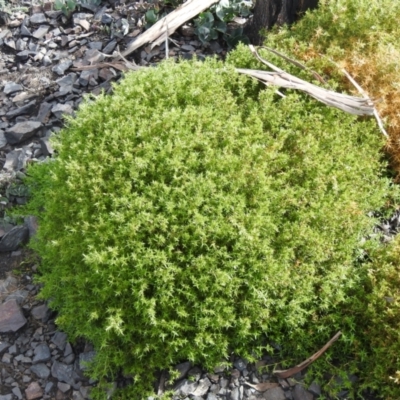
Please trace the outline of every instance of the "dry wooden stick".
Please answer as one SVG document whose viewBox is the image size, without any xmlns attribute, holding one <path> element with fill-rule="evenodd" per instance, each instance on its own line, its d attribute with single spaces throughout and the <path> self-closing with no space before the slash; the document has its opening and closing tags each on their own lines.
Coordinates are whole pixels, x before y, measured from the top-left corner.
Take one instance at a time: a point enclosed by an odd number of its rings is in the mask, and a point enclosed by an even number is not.
<svg viewBox="0 0 400 400">
<path fill-rule="evenodd" d="M 307 367 L 312 363 L 318 359 L 340 336 L 341 332 L 339 331 L 318 351 L 310 357 L 301 363 L 296 366 L 286 370 L 279 371 L 275 371 L 274 374 L 279 378 L 280 378 L 284 379 L 292 376 L 301 371 Z"/>
<path fill-rule="evenodd" d="M 189 20 L 190 20 L 219 1 L 220 0 L 189 0 L 180 6 L 153 25 L 153 26 L 133 40 L 122 54 L 124 57 L 130 54 L 138 48 L 147 43 L 152 43 L 152 48 L 162 43 L 168 36 L 172 34 L 182 25 Z"/>
</svg>

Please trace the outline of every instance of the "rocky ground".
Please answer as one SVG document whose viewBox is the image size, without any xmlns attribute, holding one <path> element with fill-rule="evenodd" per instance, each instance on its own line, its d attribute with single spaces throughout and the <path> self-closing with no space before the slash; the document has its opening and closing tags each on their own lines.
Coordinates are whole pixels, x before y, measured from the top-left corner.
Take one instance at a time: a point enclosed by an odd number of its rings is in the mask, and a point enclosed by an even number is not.
<svg viewBox="0 0 400 400">
<path fill-rule="evenodd" d="M 0 400 L 27 399 L 90 399 L 90 389 L 95 383 L 85 376 L 85 361 L 90 360 L 94 353 L 90 345 L 84 342 L 72 344 L 64 333 L 56 328 L 55 315 L 37 295 L 40 289 L 33 279 L 37 266 L 37 259 L 23 245 L 35 234 L 36 222 L 35 217 L 26 217 L 24 225 L 17 225 L 6 213 L 13 205 L 25 203 L 27 193 L 22 181 L 27 164 L 44 160 L 54 154 L 49 139 L 61 129 L 64 115 L 72 115 L 86 93 L 112 92 L 112 82 L 118 81 L 127 69 L 126 64 L 114 61 L 113 55 L 144 30 L 145 21 L 143 17 L 148 5 L 142 1 L 102 1 L 98 7 L 94 2 L 87 2 L 68 19 L 59 11 L 55 11 L 51 3 L 42 2 L 32 6 L 32 1 L 10 3 L 11 14 L 0 13 L 0 213 Z M 277 361 L 267 356 L 254 366 L 241 359 L 232 359 L 232 369 L 218 369 L 214 371 L 203 371 L 187 362 L 177 366 L 180 376 L 173 387 L 176 399 L 211 400 L 227 399 L 312 400 L 320 396 L 322 388 L 316 383 L 306 386 L 300 373 L 286 380 L 277 380 L 263 368 Z M 190 58 L 195 55 L 201 59 L 209 55 L 225 56 L 227 49 L 222 42 L 215 41 L 204 47 L 193 35 L 193 29 L 189 23 L 171 37 L 168 56 Z M 130 63 L 145 67 L 153 65 L 166 57 L 165 44 L 152 49 L 148 46 L 140 49 L 130 56 Z M 389 236 L 397 229 L 400 219 L 396 216 L 397 220 L 383 224 L 381 229 Z M 165 375 L 161 375 L 155 391 L 165 390 Z M 114 386 L 124 385 L 130 381 L 122 377 Z M 347 393 L 344 389 L 340 394 L 341 398 L 346 398 Z"/>
</svg>

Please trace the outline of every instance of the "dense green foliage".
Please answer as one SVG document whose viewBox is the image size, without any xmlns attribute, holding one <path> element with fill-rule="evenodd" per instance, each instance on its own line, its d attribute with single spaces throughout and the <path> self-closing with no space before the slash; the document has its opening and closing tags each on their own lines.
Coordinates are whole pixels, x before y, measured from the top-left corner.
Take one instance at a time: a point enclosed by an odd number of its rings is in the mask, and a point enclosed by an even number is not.
<svg viewBox="0 0 400 400">
<path fill-rule="evenodd" d="M 336 356 L 348 357 L 355 342 L 355 316 L 341 312 L 351 301 L 348 295 L 363 279 L 357 272 L 360 267 L 354 260 L 362 253 L 366 236 L 375 222 L 367 213 L 387 206 L 392 192 L 380 154 L 381 138 L 374 121 L 362 121 L 296 93 L 290 93 L 283 99 L 275 95 L 274 91 L 236 73 L 232 67 L 213 60 L 178 63 L 166 62 L 157 67 L 129 74 L 116 88 L 113 95 L 86 101 L 60 134 L 55 145 L 59 154 L 54 161 L 36 165 L 29 170 L 33 198 L 29 206 L 40 218 L 39 233 L 32 246 L 42 258 L 40 279 L 44 286 L 42 294 L 59 313 L 57 322 L 72 338 L 85 337 L 99 350 L 91 372 L 98 378 L 112 375 L 121 368 L 136 377 L 136 384 L 129 398 L 143 398 L 149 380 L 148 373 L 188 359 L 206 366 L 213 366 L 234 352 L 251 359 L 273 342 L 282 346 L 287 365 L 297 362 L 317 349 L 341 328 L 344 336 L 335 346 Z M 243 67 L 251 56 L 241 48 L 230 57 L 230 63 Z"/>
</svg>

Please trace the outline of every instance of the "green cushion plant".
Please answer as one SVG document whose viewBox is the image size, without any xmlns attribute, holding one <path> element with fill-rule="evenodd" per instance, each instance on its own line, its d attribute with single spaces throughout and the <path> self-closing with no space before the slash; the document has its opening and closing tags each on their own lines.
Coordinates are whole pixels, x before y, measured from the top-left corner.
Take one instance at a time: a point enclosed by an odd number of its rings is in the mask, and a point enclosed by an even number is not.
<svg viewBox="0 0 400 400">
<path fill-rule="evenodd" d="M 283 99 L 251 79 L 237 74 L 232 66 L 210 59 L 205 62 L 165 62 L 157 67 L 129 74 L 115 87 L 113 95 L 88 99 L 56 138 L 57 157 L 53 161 L 35 165 L 29 170 L 32 199 L 27 209 L 39 216 L 39 232 L 31 245 L 41 257 L 40 280 L 44 285 L 42 294 L 58 312 L 58 325 L 74 339 L 84 337 L 93 343 L 98 352 L 90 372 L 96 379 L 111 378 L 121 369 L 136 379 L 126 398 L 144 398 L 151 388 L 151 374 L 184 360 L 210 367 L 227 360 L 232 352 L 252 360 L 273 343 L 280 343 L 287 365 L 292 365 L 316 350 L 340 328 L 344 336 L 335 346 L 335 357 L 348 356 L 354 340 L 354 316 L 343 316 L 342 307 L 349 303 L 348 292 L 360 282 L 354 258 L 363 252 L 366 236 L 375 222 L 367 213 L 389 206 L 394 191 L 385 175 L 385 165 L 380 155 L 381 137 L 373 121 L 362 121 L 296 93 L 290 93 Z M 242 47 L 230 57 L 230 63 L 242 67 L 250 56 Z"/>
</svg>

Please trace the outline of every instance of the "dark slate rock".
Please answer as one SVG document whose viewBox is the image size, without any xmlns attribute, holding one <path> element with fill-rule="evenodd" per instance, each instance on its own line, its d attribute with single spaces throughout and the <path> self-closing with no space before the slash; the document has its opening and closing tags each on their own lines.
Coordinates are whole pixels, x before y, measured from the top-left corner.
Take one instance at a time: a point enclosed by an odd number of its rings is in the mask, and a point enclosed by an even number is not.
<svg viewBox="0 0 400 400">
<path fill-rule="evenodd" d="M 12 118 L 22 115 L 30 114 L 35 110 L 36 102 L 37 101 L 32 101 L 27 104 L 23 106 L 16 109 L 12 110 L 7 113 L 6 114 L 7 117 Z"/>
<path fill-rule="evenodd" d="M 32 36 L 37 39 L 40 39 L 44 37 L 50 28 L 50 27 L 46 25 L 42 25 L 32 33 Z"/>
<path fill-rule="evenodd" d="M 37 217 L 33 216 L 28 216 L 24 218 L 24 223 L 28 228 L 29 234 L 29 238 L 32 239 L 36 234 L 38 227 L 38 222 Z"/>
<path fill-rule="evenodd" d="M 18 144 L 28 139 L 36 134 L 42 126 L 41 122 L 37 121 L 26 121 L 24 122 L 20 122 L 14 125 L 13 127 L 9 128 L 5 131 L 5 135 L 7 140 L 10 144 Z"/>
<path fill-rule="evenodd" d="M 95 50 L 101 51 L 101 50 L 103 46 L 103 42 L 90 42 L 88 45 L 89 48 Z"/>
<path fill-rule="evenodd" d="M 312 382 L 308 389 L 308 391 L 312 393 L 312 394 L 316 396 L 320 396 L 321 394 L 321 386 L 316 383 L 317 382 Z"/>
<path fill-rule="evenodd" d="M 35 374 L 38 377 L 42 379 L 47 379 L 50 375 L 50 370 L 45 364 L 41 363 L 41 364 L 32 365 L 30 368 L 31 372 Z"/>
<path fill-rule="evenodd" d="M 52 107 L 51 111 L 57 118 L 61 118 L 63 114 L 71 115 L 73 112 L 71 105 L 67 104 L 57 104 Z"/>
<path fill-rule="evenodd" d="M 51 368 L 51 375 L 55 378 L 62 382 L 68 383 L 68 384 L 72 385 L 74 384 L 73 373 L 73 366 L 71 365 L 67 365 L 57 361 L 54 361 Z"/>
<path fill-rule="evenodd" d="M 293 393 L 293 399 L 296 400 L 313 400 L 314 398 L 314 396 L 309 392 L 301 385 L 300 384 L 296 384 Z"/>
<path fill-rule="evenodd" d="M 59 331 L 55 333 L 51 340 L 60 350 L 64 351 L 67 341 L 67 335 L 64 333 Z"/>
<path fill-rule="evenodd" d="M 50 360 L 51 358 L 50 350 L 47 344 L 46 343 L 42 343 L 35 347 L 34 353 L 35 355 L 32 361 L 33 364 L 36 364 L 46 362 Z"/>
<path fill-rule="evenodd" d="M 6 95 L 13 93 L 24 90 L 23 89 L 23 86 L 18 84 L 14 82 L 9 82 L 5 84 L 3 91 Z"/>
<path fill-rule="evenodd" d="M 193 51 L 191 52 L 195 51 L 195 47 L 191 45 L 185 44 L 181 46 L 181 50 L 186 51 Z"/>
<path fill-rule="evenodd" d="M 17 62 L 26 61 L 28 59 L 29 55 L 35 54 L 28 50 L 24 50 L 16 54 L 16 60 Z"/>
<path fill-rule="evenodd" d="M 108 14 L 104 13 L 101 18 L 101 23 L 106 24 L 111 24 L 113 20 L 112 16 Z"/>
<path fill-rule="evenodd" d="M 31 33 L 27 27 L 23 24 L 22 23 L 20 30 L 20 32 L 21 36 L 25 36 L 30 37 L 31 35 Z"/>
<path fill-rule="evenodd" d="M 45 304 L 41 304 L 43 305 L 36 306 L 32 308 L 31 313 L 31 314 L 35 319 L 44 321 L 47 320 L 48 316 L 50 315 L 50 311 L 47 305 Z"/>
<path fill-rule="evenodd" d="M 244 360 L 239 358 L 240 359 L 238 359 L 234 362 L 234 366 L 237 370 L 242 371 L 247 368 L 247 364 Z"/>
<path fill-rule="evenodd" d="M 24 150 L 22 149 L 16 149 L 18 150 L 13 150 L 10 152 L 6 154 L 6 161 L 3 167 L 4 170 L 12 172 L 13 171 L 19 171 L 24 168 L 25 168 L 26 162 L 27 157 Z"/>
<path fill-rule="evenodd" d="M 196 389 L 193 393 L 192 391 L 192 395 L 202 397 L 200 396 L 204 396 L 207 393 L 209 388 L 211 385 L 211 383 L 209 379 L 207 378 L 200 380 Z"/>
<path fill-rule="evenodd" d="M 38 14 L 33 14 L 30 18 L 30 23 L 34 24 L 38 24 L 45 23 L 47 22 L 47 18 L 46 18 L 45 14 L 41 13 L 36 13 Z"/>
<path fill-rule="evenodd" d="M 12 292 L 10 295 L 6 297 L 5 301 L 12 300 L 12 299 L 16 300 L 19 305 L 21 305 L 26 298 L 28 297 L 29 293 L 27 290 L 23 290 L 19 289 L 17 290 Z"/>
<path fill-rule="evenodd" d="M 50 139 L 46 137 L 41 139 L 40 138 L 39 144 L 40 142 L 42 152 L 44 156 L 49 156 L 53 155 L 54 151 L 49 140 Z"/>
<path fill-rule="evenodd" d="M 193 382 L 187 379 L 185 379 L 181 381 L 174 387 L 174 391 L 175 395 L 188 396 L 194 392 L 197 388 L 198 384 L 197 382 Z"/>
<path fill-rule="evenodd" d="M 179 380 L 185 377 L 186 377 L 188 372 L 192 366 L 190 362 L 188 360 L 187 362 L 181 363 L 175 366 L 175 369 L 179 372 L 179 376 L 175 379 L 178 380 Z"/>
<path fill-rule="evenodd" d="M 19 399 L 17 400 L 22 400 L 23 398 L 20 388 L 17 386 L 12 389 L 13 394 Z"/>
<path fill-rule="evenodd" d="M 15 332 L 22 327 L 28 322 L 22 313 L 20 308 L 15 300 L 11 300 L 0 305 L 0 333 L 6 333 Z"/>
<path fill-rule="evenodd" d="M 12 394 L 8 394 L 6 395 L 0 395 L 0 400 L 11 400 L 13 399 L 13 395 Z"/>
<path fill-rule="evenodd" d="M 80 353 L 79 356 L 79 366 L 80 370 L 84 371 L 87 370 L 87 366 L 86 364 L 92 361 L 94 358 L 96 354 L 95 351 L 88 351 L 90 352 Z"/>
<path fill-rule="evenodd" d="M 36 120 L 42 123 L 46 123 L 51 113 L 51 108 L 54 106 L 50 103 L 46 102 L 42 102 L 40 106 L 40 107 Z"/>
<path fill-rule="evenodd" d="M 8 252 L 17 250 L 19 246 L 27 241 L 29 237 L 29 232 L 28 228 L 24 225 L 20 225 L 13 228 L 3 236 L 0 242 L 0 252 Z"/>
<path fill-rule="evenodd" d="M 114 50 L 117 44 L 117 42 L 116 40 L 112 40 L 105 46 L 102 52 L 106 54 L 111 54 Z"/>
<path fill-rule="evenodd" d="M 52 71 L 61 76 L 64 75 L 65 71 L 69 69 L 72 65 L 72 61 L 68 60 L 57 65 L 52 68 Z"/>
<path fill-rule="evenodd" d="M 8 342 L 4 341 L 0 341 L 0 355 L 7 349 L 11 346 L 10 345 Z"/>
<path fill-rule="evenodd" d="M 6 138 L 5 135 L 4 131 L 0 130 L 0 149 L 2 149 L 7 146 L 8 143 Z"/>
</svg>

